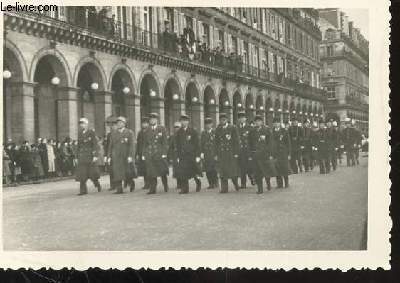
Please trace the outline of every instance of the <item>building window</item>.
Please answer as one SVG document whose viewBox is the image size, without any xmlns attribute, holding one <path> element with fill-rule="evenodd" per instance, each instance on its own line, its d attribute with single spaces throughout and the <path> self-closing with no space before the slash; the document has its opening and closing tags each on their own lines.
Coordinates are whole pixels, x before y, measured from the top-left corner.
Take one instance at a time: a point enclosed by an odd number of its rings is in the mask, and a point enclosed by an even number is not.
<svg viewBox="0 0 400 283">
<path fill-rule="evenodd" d="M 333 46 L 327 46 L 327 56 L 333 56 Z"/>
<path fill-rule="evenodd" d="M 328 87 L 327 88 L 327 95 L 328 99 L 335 99 L 336 97 L 336 93 L 335 88 L 334 86 L 330 86 Z"/>
</svg>

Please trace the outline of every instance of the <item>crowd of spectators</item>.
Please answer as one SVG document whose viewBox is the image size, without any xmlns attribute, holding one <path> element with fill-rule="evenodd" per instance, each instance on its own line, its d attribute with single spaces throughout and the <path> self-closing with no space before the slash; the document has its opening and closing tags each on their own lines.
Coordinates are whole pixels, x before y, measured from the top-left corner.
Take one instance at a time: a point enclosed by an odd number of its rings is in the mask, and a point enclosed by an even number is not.
<svg viewBox="0 0 400 283">
<path fill-rule="evenodd" d="M 75 170 L 78 145 L 77 141 L 66 137 L 62 143 L 54 139 L 38 138 L 37 142 L 32 144 L 26 141 L 20 144 L 15 143 L 10 139 L 3 146 L 3 184 L 8 185 L 17 185 L 22 182 L 31 182 L 38 183 L 46 179 L 72 176 Z M 103 151 L 104 145 L 104 138 L 99 138 L 100 151 Z M 98 165 L 104 169 L 104 160 L 101 158 Z"/>
</svg>

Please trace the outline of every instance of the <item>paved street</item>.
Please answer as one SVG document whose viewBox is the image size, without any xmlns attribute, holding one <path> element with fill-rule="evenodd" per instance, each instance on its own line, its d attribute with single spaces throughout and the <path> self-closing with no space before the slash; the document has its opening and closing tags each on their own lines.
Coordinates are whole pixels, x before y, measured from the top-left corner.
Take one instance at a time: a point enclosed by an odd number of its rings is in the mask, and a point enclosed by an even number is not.
<svg viewBox="0 0 400 283">
<path fill-rule="evenodd" d="M 199 193 L 194 193 L 194 183 L 191 183 L 191 192 L 187 195 L 178 195 L 173 188 L 173 180 L 170 178 L 170 193 L 163 193 L 160 184 L 156 195 L 147 195 L 141 190 L 142 182 L 137 180 L 137 191 L 117 196 L 105 190 L 100 193 L 96 193 L 91 183 L 89 187 L 90 195 L 78 197 L 78 183 L 71 180 L 3 189 L 4 250 L 283 250 L 357 250 L 365 247 L 365 223 L 367 215 L 367 158 L 360 156 L 361 165 L 350 168 L 341 166 L 337 171 L 327 175 L 319 175 L 316 167 L 312 173 L 290 176 L 291 187 L 287 189 L 276 189 L 257 196 L 255 187 L 237 192 L 230 188 L 229 194 L 219 194 L 214 190 L 203 190 Z M 102 177 L 102 184 L 107 187 L 108 177 Z M 275 188 L 275 180 L 272 183 Z"/>
</svg>

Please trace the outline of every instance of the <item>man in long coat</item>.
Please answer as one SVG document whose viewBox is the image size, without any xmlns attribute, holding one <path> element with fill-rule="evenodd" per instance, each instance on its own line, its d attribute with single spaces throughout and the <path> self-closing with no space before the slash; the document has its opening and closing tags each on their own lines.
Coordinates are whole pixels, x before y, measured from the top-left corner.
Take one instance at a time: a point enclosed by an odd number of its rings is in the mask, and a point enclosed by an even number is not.
<svg viewBox="0 0 400 283">
<path fill-rule="evenodd" d="M 97 165 L 98 153 L 98 141 L 94 130 L 88 128 L 88 124 L 89 122 L 87 118 L 80 118 L 79 123 L 80 129 L 78 133 L 77 159 L 76 180 L 80 182 L 80 193 L 77 195 L 83 195 L 87 194 L 87 188 L 86 183 L 88 179 L 91 179 L 93 183 L 99 192 L 101 191 L 101 187 L 99 182 L 100 174 L 99 169 Z"/>
<path fill-rule="evenodd" d="M 148 181 L 149 186 L 149 190 L 148 194 L 155 194 L 157 185 L 157 177 L 161 177 L 163 181 L 164 191 L 168 191 L 168 188 L 165 183 L 166 178 L 169 170 L 167 158 L 168 144 L 168 140 L 165 128 L 158 124 L 158 117 L 159 117 L 157 113 L 152 113 L 149 115 L 150 121 L 150 125 L 148 129 L 144 132 L 143 143 L 143 148 L 142 159 L 145 163 L 146 173 L 146 177 Z"/>
<path fill-rule="evenodd" d="M 137 141 L 135 157 L 137 168 L 137 175 L 139 176 L 143 176 L 144 180 L 144 185 L 143 189 L 149 189 L 149 185 L 146 176 L 146 170 L 145 161 L 143 158 L 144 139 L 145 133 L 149 126 L 149 118 L 147 117 L 142 117 L 141 122 L 141 128 L 137 135 Z"/>
<path fill-rule="evenodd" d="M 319 166 L 320 170 L 320 174 L 326 174 L 330 172 L 329 155 L 329 144 L 328 140 L 329 138 L 329 134 L 326 127 L 325 123 L 321 118 L 319 125 L 319 129 L 316 133 L 313 143 L 314 147 L 316 148 L 318 159 Z"/>
<path fill-rule="evenodd" d="M 344 148 L 345 153 L 346 151 L 347 165 L 348 166 L 355 166 L 355 155 L 356 139 L 356 135 L 353 127 L 351 127 L 351 120 L 348 118 L 346 118 L 345 123 L 345 127 L 342 132 L 342 141 Z"/>
<path fill-rule="evenodd" d="M 253 176 L 252 168 L 253 162 L 252 160 L 250 146 L 251 148 L 250 142 L 251 142 L 250 138 L 253 128 L 247 121 L 246 112 L 238 112 L 238 119 L 239 121 L 237 126 L 239 137 L 239 144 L 240 148 L 239 153 L 239 164 L 240 170 L 241 184 L 240 188 L 243 189 L 247 187 L 247 175 L 253 184 L 254 183 Z"/>
<path fill-rule="evenodd" d="M 267 185 L 267 189 L 270 190 L 271 188 L 270 178 L 277 175 L 275 167 L 273 161 L 273 139 L 272 134 L 269 128 L 263 124 L 263 117 L 259 115 L 256 115 L 255 120 L 256 125 L 254 130 L 251 136 L 252 153 L 254 165 L 254 170 L 257 187 L 258 188 L 257 193 L 259 194 L 263 193 L 263 179 L 265 178 Z"/>
<path fill-rule="evenodd" d="M 295 174 L 302 171 L 301 156 L 301 147 L 300 149 L 302 136 L 303 131 L 302 130 L 298 125 L 298 121 L 296 117 L 291 118 L 291 124 L 289 128 L 289 132 L 291 144 L 291 150 L 290 155 L 291 157 L 290 164 L 292 172 Z"/>
<path fill-rule="evenodd" d="M 182 126 L 177 132 L 176 141 L 178 164 L 178 169 L 177 176 L 180 181 L 181 189 L 180 194 L 187 194 L 189 191 L 189 179 L 194 178 L 196 185 L 196 192 L 199 192 L 201 189 L 201 180 L 197 177 L 201 174 L 200 163 L 200 143 L 199 136 L 196 130 L 189 126 L 189 117 L 186 115 L 181 115 L 180 119 Z"/>
<path fill-rule="evenodd" d="M 106 119 L 106 124 L 109 128 L 109 132 L 108 132 L 105 140 L 104 149 L 104 154 L 107 159 L 108 154 L 109 156 L 108 150 L 111 139 L 111 134 L 115 129 L 116 131 L 116 117 L 112 116 L 111 116 Z M 109 173 L 110 182 L 110 186 L 109 190 L 115 190 L 113 181 L 113 177 L 112 165 L 107 162 L 107 169 Z"/>
<path fill-rule="evenodd" d="M 174 128 L 173 133 L 169 138 L 169 142 L 168 153 L 167 155 L 170 162 L 171 165 L 172 163 L 173 178 L 175 178 L 177 183 L 176 189 L 181 191 L 181 187 L 180 180 L 178 177 L 178 169 L 179 171 L 178 164 L 177 144 L 176 142 L 177 138 L 177 134 L 182 125 L 181 126 L 181 122 L 178 121 L 174 123 Z"/>
<path fill-rule="evenodd" d="M 218 162 L 218 166 L 221 182 L 221 189 L 220 193 L 228 193 L 228 179 L 231 179 L 236 191 L 240 190 L 239 189 L 238 182 L 238 177 L 240 173 L 240 170 L 238 162 L 239 152 L 239 137 L 237 129 L 234 125 L 230 125 L 228 122 L 227 115 L 224 113 L 220 113 L 219 117 L 220 119 L 220 123 L 216 129 L 215 137 L 216 157 Z"/>
<path fill-rule="evenodd" d="M 285 188 L 289 187 L 289 178 L 290 172 L 289 161 L 291 157 L 290 155 L 291 149 L 290 138 L 289 134 L 287 130 L 281 127 L 281 124 L 279 118 L 275 118 L 274 121 L 273 137 L 274 151 L 274 157 L 276 160 L 277 178 L 276 176 L 277 182 L 277 187 L 282 189 L 284 183 Z"/>
<path fill-rule="evenodd" d="M 218 176 L 215 157 L 216 156 L 215 141 L 215 129 L 213 129 L 213 121 L 211 118 L 207 117 L 204 122 L 205 128 L 202 133 L 200 138 L 201 144 L 200 146 L 201 150 L 201 157 L 203 160 L 203 171 L 205 171 L 206 175 L 209 185 L 208 189 L 218 188 L 219 184 L 218 183 Z"/>
<path fill-rule="evenodd" d="M 134 165 L 135 143 L 134 134 L 132 130 L 126 128 L 126 124 L 127 122 L 125 117 L 118 117 L 116 120 L 117 125 L 117 129 L 111 132 L 111 136 L 107 151 L 108 155 L 108 163 L 111 164 L 111 169 L 113 178 L 112 182 L 117 194 L 123 193 L 122 181 L 125 181 L 130 187 L 130 192 L 134 191 L 135 185 L 133 178 L 136 177 Z"/>
</svg>

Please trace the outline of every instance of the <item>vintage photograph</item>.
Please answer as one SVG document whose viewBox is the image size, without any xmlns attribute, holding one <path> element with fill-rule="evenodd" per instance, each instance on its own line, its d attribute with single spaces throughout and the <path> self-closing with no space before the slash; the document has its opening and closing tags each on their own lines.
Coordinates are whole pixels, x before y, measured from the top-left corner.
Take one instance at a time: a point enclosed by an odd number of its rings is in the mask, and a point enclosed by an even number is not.
<svg viewBox="0 0 400 283">
<path fill-rule="evenodd" d="M 368 245 L 369 86 L 369 10 L 337 7 L 312 8 L 137 6 L 66 6 L 47 5 L 28 11 L 7 10 L 3 14 L 3 202 L 3 251 L 367 251 Z"/>
</svg>

